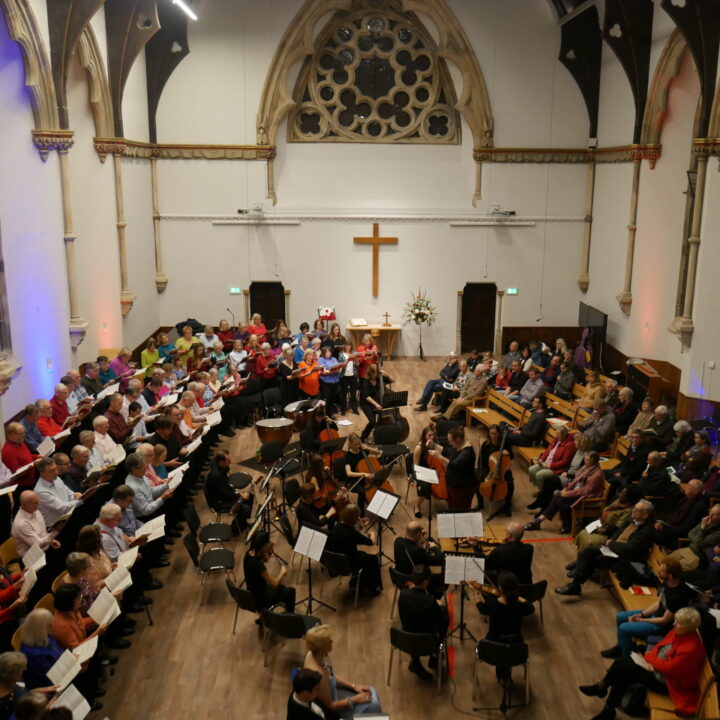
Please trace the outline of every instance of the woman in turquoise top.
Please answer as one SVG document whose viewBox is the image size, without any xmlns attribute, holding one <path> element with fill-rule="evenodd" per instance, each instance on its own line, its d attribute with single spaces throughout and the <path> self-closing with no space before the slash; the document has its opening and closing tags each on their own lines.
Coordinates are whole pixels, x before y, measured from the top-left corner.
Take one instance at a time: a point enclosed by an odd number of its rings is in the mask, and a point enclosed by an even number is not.
<svg viewBox="0 0 720 720">
<path fill-rule="evenodd" d="M 160 355 L 161 360 L 172 360 L 173 356 L 173 352 L 175 349 L 175 345 L 169 342 L 169 337 L 167 333 L 159 333 L 158 338 L 158 344 L 157 349 Z"/>
</svg>

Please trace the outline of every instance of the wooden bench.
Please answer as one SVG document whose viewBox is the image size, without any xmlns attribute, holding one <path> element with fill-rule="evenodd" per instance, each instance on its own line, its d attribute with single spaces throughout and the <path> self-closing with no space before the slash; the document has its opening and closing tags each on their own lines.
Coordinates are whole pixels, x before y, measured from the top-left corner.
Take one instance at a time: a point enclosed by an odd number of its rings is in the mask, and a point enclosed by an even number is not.
<svg viewBox="0 0 720 720">
<path fill-rule="evenodd" d="M 491 389 L 486 393 L 485 408 L 471 407 L 466 408 L 466 427 L 471 427 L 473 418 L 486 427 L 503 422 L 510 422 L 517 427 L 521 427 L 527 411 L 521 406 L 495 390 Z M 497 407 L 492 409 L 491 404 Z"/>
<path fill-rule="evenodd" d="M 516 458 L 520 458 L 528 463 L 528 467 L 536 462 L 540 455 L 545 451 L 545 447 L 550 445 L 554 440 L 556 433 L 556 429 L 549 425 L 543 439 L 545 446 L 540 447 L 535 447 L 531 446 L 525 447 L 516 447 L 514 450 Z"/>
<path fill-rule="evenodd" d="M 617 435 L 610 458 L 601 458 L 601 466 L 603 470 L 611 470 L 618 466 L 629 450 L 630 442 L 623 436 Z"/>
<path fill-rule="evenodd" d="M 610 488 L 610 484 L 605 481 L 603 495 L 599 497 L 582 498 L 572 509 L 571 518 L 571 536 L 574 537 L 579 533 L 578 521 L 582 519 L 589 519 L 593 520 L 601 517 L 607 504 Z"/>
<path fill-rule="evenodd" d="M 699 704 L 696 712 L 692 717 L 698 720 L 714 720 L 720 717 L 720 709 L 716 685 L 716 679 L 709 661 L 706 659 L 700 679 L 700 686 L 701 692 Z M 675 708 L 669 696 L 649 691 L 647 697 L 647 703 L 650 708 L 650 720 L 677 720 L 678 716 L 675 712 Z"/>
<path fill-rule="evenodd" d="M 551 393 L 546 393 L 545 396 L 548 408 L 569 421 L 571 425 L 574 423 L 578 408 L 577 404 L 559 397 Z"/>
<path fill-rule="evenodd" d="M 658 599 L 657 591 L 651 587 L 652 595 L 636 595 L 632 593 L 630 589 L 626 589 L 622 588 L 615 574 L 611 572 L 609 574 L 613 591 L 624 610 L 635 610 L 642 611 L 656 603 Z M 647 564 L 656 576 L 658 574 L 659 566 L 666 556 L 658 545 L 653 545 L 649 554 Z"/>
</svg>

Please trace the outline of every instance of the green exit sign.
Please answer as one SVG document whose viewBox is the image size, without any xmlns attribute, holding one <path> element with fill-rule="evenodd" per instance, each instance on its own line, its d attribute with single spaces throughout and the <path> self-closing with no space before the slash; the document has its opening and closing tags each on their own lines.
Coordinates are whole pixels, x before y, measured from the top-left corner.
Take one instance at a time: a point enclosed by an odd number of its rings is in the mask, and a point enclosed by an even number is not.
<svg viewBox="0 0 720 720">
<path fill-rule="evenodd" d="M 238 295 L 242 293 L 242 292 L 241 288 L 237 287 L 231 287 L 230 290 L 230 294 L 233 295 Z"/>
<path fill-rule="evenodd" d="M 508 296 L 509 295 L 517 295 L 518 293 L 518 289 L 516 288 L 508 288 L 506 292 Z"/>
</svg>

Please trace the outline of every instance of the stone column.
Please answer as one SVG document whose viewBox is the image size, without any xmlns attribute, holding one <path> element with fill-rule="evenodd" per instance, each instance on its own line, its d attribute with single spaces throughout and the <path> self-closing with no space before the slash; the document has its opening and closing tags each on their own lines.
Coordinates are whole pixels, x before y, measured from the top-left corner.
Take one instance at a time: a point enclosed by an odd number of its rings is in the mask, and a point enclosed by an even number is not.
<svg viewBox="0 0 720 720">
<path fill-rule="evenodd" d="M 284 290 L 284 298 L 285 316 L 284 321 L 289 330 L 292 327 L 290 317 L 290 298 L 291 290 Z"/>
<path fill-rule="evenodd" d="M 625 278 L 623 291 L 616 297 L 624 314 L 629 315 L 632 303 L 632 295 L 631 291 L 633 270 L 637 215 L 640 175 L 642 158 L 638 155 L 634 155 L 633 160 L 633 179 L 631 193 L 631 199 L 629 223 L 627 227 L 628 231 L 628 240 L 627 245 Z"/>
<path fill-rule="evenodd" d="M 157 169 L 157 157 L 151 157 L 151 166 L 152 198 L 154 241 L 156 267 L 155 278 L 155 282 L 158 293 L 162 293 L 168 285 L 168 278 L 164 272 L 161 241 L 159 199 Z"/>
<path fill-rule="evenodd" d="M 593 218 L 595 173 L 596 167 L 595 162 L 589 162 L 587 166 L 586 205 L 586 211 L 584 221 L 583 250 L 583 257 L 580 275 L 578 279 L 578 284 L 582 292 L 587 292 L 589 285 L 589 272 L 591 241 L 592 224 Z"/>
<path fill-rule="evenodd" d="M 499 357 L 502 353 L 503 315 L 502 311 L 503 307 L 503 298 L 505 294 L 505 290 L 497 290 L 498 303 L 497 304 L 497 317 L 493 351 L 495 356 Z"/>
<path fill-rule="evenodd" d="M 113 154 L 116 204 L 116 225 L 117 229 L 121 287 L 121 307 L 123 315 L 127 315 L 132 308 L 136 297 L 129 288 L 128 281 L 126 238 L 126 223 L 124 215 L 124 200 L 122 178 L 122 156 L 119 151 Z"/>
<path fill-rule="evenodd" d="M 461 353 L 462 341 L 462 306 L 464 291 L 461 290 L 457 292 L 456 331 L 456 338 L 455 351 L 459 354 Z"/>
</svg>

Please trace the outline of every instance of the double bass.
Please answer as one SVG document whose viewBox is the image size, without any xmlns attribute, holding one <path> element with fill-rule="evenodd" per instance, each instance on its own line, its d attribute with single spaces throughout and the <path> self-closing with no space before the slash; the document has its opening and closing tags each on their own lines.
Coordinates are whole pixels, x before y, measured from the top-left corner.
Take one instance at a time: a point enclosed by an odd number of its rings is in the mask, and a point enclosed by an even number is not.
<svg viewBox="0 0 720 720">
<path fill-rule="evenodd" d="M 408 421 L 401 413 L 398 407 L 394 407 L 380 410 L 377 414 L 376 426 L 389 425 L 396 425 L 399 430 L 399 438 L 398 442 L 403 443 L 409 435 L 410 430 Z M 379 376 L 379 380 L 381 391 L 381 404 L 382 406 L 385 393 L 383 372 L 382 367 L 382 356 L 378 351 L 377 356 Z"/>
<path fill-rule="evenodd" d="M 503 434 L 499 451 L 492 453 L 489 458 L 489 472 L 485 480 L 481 483 L 479 488 L 481 496 L 487 501 L 503 501 L 507 497 L 508 489 L 507 481 L 505 479 L 506 472 L 510 469 L 511 461 L 510 455 L 505 449 L 505 445 L 508 432 L 506 429 Z"/>
</svg>

